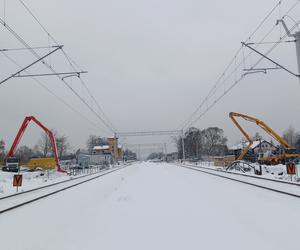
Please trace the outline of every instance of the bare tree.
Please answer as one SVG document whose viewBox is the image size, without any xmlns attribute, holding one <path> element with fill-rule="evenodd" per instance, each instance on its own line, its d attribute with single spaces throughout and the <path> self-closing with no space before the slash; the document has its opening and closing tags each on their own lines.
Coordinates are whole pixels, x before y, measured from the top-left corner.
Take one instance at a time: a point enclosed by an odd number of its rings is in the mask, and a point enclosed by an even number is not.
<svg viewBox="0 0 300 250">
<path fill-rule="evenodd" d="M 296 137 L 295 146 L 299 151 L 300 149 L 300 135 L 299 133 Z"/>
<path fill-rule="evenodd" d="M 44 157 L 51 156 L 49 155 L 53 156 L 52 148 L 52 144 L 47 134 L 45 133 L 41 133 L 41 137 L 38 142 L 38 147 L 41 152 L 42 152 L 42 156 Z M 57 132 L 53 130 L 52 131 L 53 135 L 56 139 L 57 136 Z"/>
<path fill-rule="evenodd" d="M 262 138 L 262 137 L 257 131 L 253 137 L 251 137 L 251 140 L 256 141 L 257 140 L 261 140 Z"/>
<path fill-rule="evenodd" d="M 162 159 L 164 158 L 164 154 L 161 152 L 154 152 L 150 154 L 149 155 L 147 158 L 147 160 Z"/>
<path fill-rule="evenodd" d="M 87 141 L 86 146 L 87 144 L 87 149 L 89 153 L 92 153 L 94 146 L 100 146 L 105 145 L 107 144 L 107 140 L 106 139 L 99 136 L 94 135 L 90 135 Z"/>
<path fill-rule="evenodd" d="M 137 154 L 132 151 L 128 149 L 127 148 L 124 152 L 124 158 L 127 160 L 136 160 L 137 158 Z"/>
<path fill-rule="evenodd" d="M 175 135 L 173 138 L 173 139 L 176 144 L 178 154 L 178 158 L 181 159 L 183 159 L 183 154 L 182 147 L 183 149 L 182 144 L 182 137 L 180 136 L 176 137 Z"/>
<path fill-rule="evenodd" d="M 227 139 L 224 135 L 223 130 L 217 127 L 212 127 L 202 130 L 192 127 L 186 131 L 184 135 L 185 153 L 188 158 L 196 158 L 198 159 L 205 155 L 223 155 L 227 150 Z M 177 146 L 179 157 L 182 158 L 182 137 L 180 136 L 174 139 Z"/>
<path fill-rule="evenodd" d="M 35 154 L 33 150 L 27 146 L 23 145 L 24 146 L 20 146 L 17 150 L 15 154 L 20 160 L 23 163 L 28 163 L 28 162 L 31 158 L 35 157 Z"/>
<path fill-rule="evenodd" d="M 33 149 L 35 157 L 39 157 L 38 158 L 43 156 L 43 154 L 40 150 L 39 146 L 37 145 L 35 145 Z"/>
<path fill-rule="evenodd" d="M 56 138 L 56 142 L 58 154 L 58 157 L 61 158 L 66 155 L 68 150 L 70 149 L 70 145 L 68 141 L 68 137 L 64 135 L 60 136 L 57 136 Z"/>
<path fill-rule="evenodd" d="M 290 125 L 288 129 L 284 131 L 283 136 L 283 137 L 291 146 L 295 147 L 296 145 L 297 137 L 299 136 L 299 132 L 296 132 L 294 128 Z"/>
<path fill-rule="evenodd" d="M 51 142 L 47 135 L 48 134 L 43 133 L 42 132 L 41 137 L 38 142 L 38 147 L 41 152 L 43 157 L 47 157 L 50 152 L 52 148 Z"/>
<path fill-rule="evenodd" d="M 2 138 L 0 141 L 0 159 L 1 161 L 4 160 L 5 156 L 5 142 Z"/>
<path fill-rule="evenodd" d="M 224 154 L 226 150 L 227 146 L 226 147 L 227 139 L 224 135 L 224 134 L 223 130 L 217 127 L 210 127 L 202 131 L 203 135 L 205 139 L 205 143 L 204 147 L 207 154 L 208 155 L 217 155 Z"/>
<path fill-rule="evenodd" d="M 186 150 L 185 151 L 187 157 L 192 158 L 200 158 L 203 152 L 203 136 L 202 131 L 197 128 L 193 127 L 191 127 L 186 131 L 184 141 Z"/>
</svg>

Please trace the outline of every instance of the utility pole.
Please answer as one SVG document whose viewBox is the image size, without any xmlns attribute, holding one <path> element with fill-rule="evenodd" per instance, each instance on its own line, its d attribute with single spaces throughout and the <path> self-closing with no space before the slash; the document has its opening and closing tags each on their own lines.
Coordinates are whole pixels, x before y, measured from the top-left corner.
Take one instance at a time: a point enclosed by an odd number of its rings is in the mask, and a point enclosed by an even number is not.
<svg viewBox="0 0 300 250">
<path fill-rule="evenodd" d="M 165 158 L 166 163 L 167 161 L 167 147 L 165 142 L 164 144 Z"/>
<path fill-rule="evenodd" d="M 185 150 L 184 135 L 184 131 L 182 128 L 182 159 L 184 163 L 185 161 Z"/>
<path fill-rule="evenodd" d="M 300 31 L 297 32 L 293 34 L 291 34 L 285 23 L 283 19 L 279 19 L 281 20 L 277 20 L 276 26 L 277 25 L 281 22 L 288 36 L 291 37 L 295 38 L 296 51 L 296 55 L 298 64 L 298 73 L 300 76 Z"/>
<path fill-rule="evenodd" d="M 141 145 L 139 143 L 138 148 L 138 157 L 141 162 Z"/>
</svg>

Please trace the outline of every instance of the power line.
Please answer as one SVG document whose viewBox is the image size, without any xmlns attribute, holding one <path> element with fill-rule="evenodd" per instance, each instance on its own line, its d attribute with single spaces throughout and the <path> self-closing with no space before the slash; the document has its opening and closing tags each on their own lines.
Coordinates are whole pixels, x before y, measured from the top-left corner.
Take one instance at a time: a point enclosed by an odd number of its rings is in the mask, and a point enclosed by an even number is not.
<svg viewBox="0 0 300 250">
<path fill-rule="evenodd" d="M 112 128 L 113 132 L 117 132 L 117 130 L 108 117 L 99 103 L 94 97 L 91 92 L 82 78 L 79 78 L 81 83 L 87 91 L 89 95 L 97 107 L 104 117 L 106 121 L 105 123 L 106 123 Z M 42 29 L 53 42 L 57 45 L 58 45 L 58 42 L 57 41 L 50 33 L 37 17 L 31 10 L 28 6 L 29 5 L 25 4 L 23 0 L 19 0 L 19 1 L 21 4 L 33 18 L 39 25 Z M 77 71 L 79 69 L 80 71 L 84 71 L 78 66 L 78 64 L 74 62 L 70 56 L 62 49 L 62 51 L 65 57 L 74 71 Z M 77 68 L 77 69 L 75 68 L 76 66 Z"/>
<path fill-rule="evenodd" d="M 253 51 L 250 51 L 246 57 L 244 55 L 242 61 L 236 65 L 236 59 L 240 52 L 243 52 L 243 46 L 241 46 L 235 54 L 221 75 L 215 83 L 207 95 L 204 99 L 196 109 L 183 124 L 183 125 L 179 127 L 183 129 L 188 126 L 189 126 L 194 123 L 200 119 L 197 118 L 193 120 L 193 118 L 201 109 L 208 101 L 218 90 L 221 86 L 222 85 L 224 85 L 226 81 L 230 79 L 238 70 L 240 66 L 244 63 L 245 60 L 249 58 Z M 254 35 L 263 25 L 266 21 L 274 12 L 277 8 L 282 6 L 281 5 L 282 1 L 279 1 L 263 19 L 255 29 L 250 35 L 246 41 L 247 43 Z M 256 44 L 255 48 L 257 48 L 272 32 L 275 29 L 276 25 L 274 25 L 266 35 L 257 43 L 254 44 Z M 228 70 L 233 64 L 234 63 L 235 63 L 235 67 L 227 77 L 225 77 Z M 300 1 L 300 0 L 298 0 L 289 10 L 286 14 L 290 12 Z M 223 97 L 226 93 L 224 88 L 224 93 Z M 207 109 L 211 109 L 208 106 Z M 279 41 L 282 42 L 282 40 Z M 237 81 L 236 79 L 235 82 Z"/>
<path fill-rule="evenodd" d="M 24 50 L 28 50 L 28 48 L 3 48 L 5 49 L 0 49 L 0 52 L 16 51 Z M 60 46 L 57 45 L 55 46 L 45 46 L 33 47 L 31 48 L 35 50 L 38 49 L 50 49 L 55 48 Z"/>
<path fill-rule="evenodd" d="M 181 131 L 183 130 L 167 130 L 163 131 L 147 131 L 129 132 L 119 132 L 117 135 L 121 137 L 127 137 L 144 136 L 152 136 L 169 135 L 177 135 L 183 132 Z"/>
<path fill-rule="evenodd" d="M 245 75 L 243 74 L 240 78 L 233 83 L 226 91 L 216 99 L 215 99 L 213 103 L 209 105 L 207 109 L 196 118 L 192 123 L 194 123 L 198 121 L 201 118 L 212 108 L 227 94 L 238 84 L 244 79 Z M 261 57 L 250 69 L 251 70 L 253 70 L 264 58 L 265 57 Z M 280 43 L 279 41 L 277 44 L 276 44 L 270 49 L 264 54 L 267 55 L 277 47 Z M 297 26 L 295 25 L 288 31 L 292 31 Z M 280 39 L 281 40 L 287 37 L 287 33 Z"/>
<path fill-rule="evenodd" d="M 215 91 L 216 91 L 217 87 L 224 76 L 225 76 L 227 72 L 234 62 L 235 62 L 236 58 L 242 50 L 243 46 L 241 46 L 234 55 L 228 64 L 225 68 L 225 69 L 212 87 L 207 95 L 204 99 L 191 115 L 188 118 L 185 122 L 184 121 L 180 127 L 182 129 L 189 125 L 190 125 L 192 119 L 199 111 L 211 96 L 214 95 Z M 258 25 L 254 30 L 249 36 L 246 41 L 246 42 L 250 40 L 254 35 L 263 25 L 266 21 L 274 12 L 281 4 L 281 1 L 279 1 L 271 10 L 271 11 L 267 13 L 267 14 Z M 235 71 L 234 69 L 233 74 Z M 222 84 L 224 81 L 221 82 Z M 236 69 L 238 68 L 237 66 Z"/>
<path fill-rule="evenodd" d="M 62 98 L 57 95 L 44 84 L 36 78 L 35 77 L 31 77 L 31 79 L 32 79 L 39 85 L 52 95 L 58 100 L 75 113 L 77 114 L 85 120 L 96 128 L 99 129 L 103 130 L 104 129 L 97 124 L 93 122 L 88 118 L 76 109 L 74 108 L 69 104 Z M 15 61 L 12 57 L 8 56 L 5 52 L 1 51 L 2 54 L 9 60 L 14 64 L 20 68 L 22 68 L 22 66 Z M 29 74 L 29 71 L 25 70 L 25 72 Z"/>
<path fill-rule="evenodd" d="M 0 18 L 0 23 L 21 43 L 39 60 L 54 74 L 58 74 L 57 73 L 53 68 L 53 67 L 48 64 L 43 60 L 41 60 L 41 58 L 37 52 L 22 38 L 6 23 L 5 24 L 2 18 Z M 65 78 L 63 78 L 58 75 L 56 75 L 68 88 L 70 90 L 74 93 L 77 97 L 101 122 L 111 131 L 115 133 L 116 132 L 90 105 L 79 95 L 77 91 L 74 90 L 70 84 L 63 79 Z"/>
</svg>

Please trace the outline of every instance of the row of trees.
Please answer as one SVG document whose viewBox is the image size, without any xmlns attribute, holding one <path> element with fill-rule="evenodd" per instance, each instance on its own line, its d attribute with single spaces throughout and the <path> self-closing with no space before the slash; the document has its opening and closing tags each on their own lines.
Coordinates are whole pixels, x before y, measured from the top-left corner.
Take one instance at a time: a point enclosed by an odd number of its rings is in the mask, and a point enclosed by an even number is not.
<svg viewBox="0 0 300 250">
<path fill-rule="evenodd" d="M 42 133 L 40 138 L 37 144 L 32 148 L 25 145 L 19 146 L 15 152 L 15 156 L 19 158 L 23 163 L 27 163 L 31 158 L 40 157 L 49 157 L 53 156 L 53 151 L 51 142 L 46 134 Z M 59 135 L 55 130 L 53 133 L 56 139 L 57 150 L 58 152 L 58 157 L 61 159 L 66 159 L 70 157 L 70 156 L 75 157 L 75 155 L 70 154 L 71 147 L 67 136 L 63 135 Z M 107 138 L 102 137 L 94 135 L 90 135 L 87 140 L 86 145 L 86 149 L 78 149 L 76 154 L 81 152 L 92 153 L 94 146 L 100 146 L 107 145 Z M 7 153 L 6 146 L 3 138 L 0 142 L 0 161 L 3 161 Z M 136 154 L 129 150 L 124 150 L 124 157 L 127 159 L 136 159 Z"/>
<path fill-rule="evenodd" d="M 184 140 L 185 148 L 185 154 L 187 158 L 203 158 L 203 156 L 217 156 L 224 155 L 227 151 L 227 139 L 222 129 L 218 127 L 211 127 L 201 130 L 192 126 L 184 134 L 183 138 L 180 136 L 175 139 L 178 151 L 179 158 L 182 158 L 183 153 L 182 150 L 182 143 Z M 52 146 L 50 141 L 46 134 L 42 133 L 37 145 L 32 148 L 25 145 L 19 147 L 16 152 L 15 155 L 21 159 L 21 161 L 26 163 L 30 158 L 37 157 L 45 157 L 52 156 Z M 54 135 L 56 139 L 58 154 L 59 158 L 63 158 L 69 154 L 69 150 L 71 149 L 68 137 L 64 135 L 59 135 L 55 130 Z M 300 132 L 296 131 L 291 125 L 287 130 L 285 130 L 282 137 L 291 145 L 300 150 Z M 86 143 L 86 150 L 88 153 L 92 153 L 93 147 L 107 144 L 107 139 L 100 136 L 90 135 Z M 6 154 L 6 146 L 3 138 L 0 142 L 0 161 L 4 159 Z M 136 158 L 136 154 L 129 150 L 128 150 L 123 153 L 129 158 Z M 257 133 L 251 138 L 254 140 L 263 138 Z M 158 158 L 157 153 L 150 156 L 150 158 Z"/>
<path fill-rule="evenodd" d="M 175 139 L 178 151 L 179 158 L 182 158 L 183 154 L 182 149 L 182 144 L 184 141 L 185 153 L 186 158 L 195 158 L 199 159 L 205 156 L 211 156 L 224 155 L 227 150 L 227 139 L 224 135 L 224 131 L 218 127 L 210 127 L 206 129 L 201 130 L 194 127 L 190 127 L 184 134 L 183 138 L 180 136 Z"/>
<path fill-rule="evenodd" d="M 25 145 L 18 147 L 15 153 L 15 156 L 19 158 L 23 163 L 27 163 L 31 158 L 38 157 L 46 157 L 53 156 L 53 152 L 51 143 L 48 137 L 45 133 L 42 133 L 40 138 L 38 141 L 37 145 L 36 145 L 32 148 L 29 147 Z M 64 157 L 68 154 L 68 150 L 70 149 L 70 144 L 68 140 L 68 137 L 64 135 L 60 136 L 56 131 L 54 135 L 56 139 L 57 149 L 59 158 L 63 158 Z M 4 140 L 2 140 L 4 139 L 0 140 L 0 160 L 4 159 L 6 155 L 6 146 Z"/>
<path fill-rule="evenodd" d="M 210 127 L 206 129 L 201 130 L 194 127 L 190 127 L 185 133 L 183 137 L 178 137 L 175 139 L 177 146 L 179 158 L 183 158 L 182 147 L 182 143 L 184 139 L 184 141 L 186 158 L 195 158 L 199 159 L 205 156 L 218 156 L 226 154 L 227 150 L 227 139 L 222 129 L 218 127 Z M 282 136 L 291 146 L 300 150 L 300 132 L 296 131 L 291 125 L 287 130 L 285 130 Z M 259 133 L 255 133 L 255 135 L 250 139 L 255 140 L 262 139 L 262 137 Z"/>
<path fill-rule="evenodd" d="M 163 159 L 165 155 L 164 154 L 163 152 L 154 152 L 150 154 L 149 155 L 147 158 L 147 160 L 162 159 Z"/>
<path fill-rule="evenodd" d="M 284 131 L 283 136 L 283 137 L 291 146 L 300 150 L 300 132 L 295 130 L 291 125 L 287 130 Z"/>
</svg>

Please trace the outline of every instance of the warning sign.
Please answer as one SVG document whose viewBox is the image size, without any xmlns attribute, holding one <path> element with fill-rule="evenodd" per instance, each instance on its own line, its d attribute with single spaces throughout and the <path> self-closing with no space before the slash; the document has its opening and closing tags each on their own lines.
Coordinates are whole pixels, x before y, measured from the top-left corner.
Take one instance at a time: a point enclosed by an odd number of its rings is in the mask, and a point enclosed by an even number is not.
<svg viewBox="0 0 300 250">
<path fill-rule="evenodd" d="M 287 174 L 294 175 L 296 174 L 296 167 L 294 163 L 288 163 L 287 166 Z"/>
<path fill-rule="evenodd" d="M 22 186 L 22 175 L 14 175 L 13 181 L 13 185 L 14 187 L 18 187 Z"/>
</svg>

